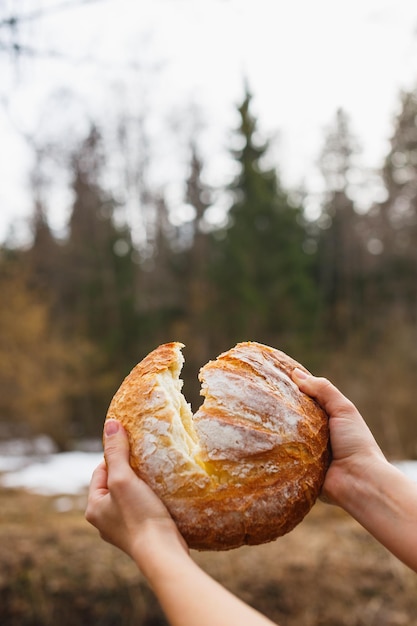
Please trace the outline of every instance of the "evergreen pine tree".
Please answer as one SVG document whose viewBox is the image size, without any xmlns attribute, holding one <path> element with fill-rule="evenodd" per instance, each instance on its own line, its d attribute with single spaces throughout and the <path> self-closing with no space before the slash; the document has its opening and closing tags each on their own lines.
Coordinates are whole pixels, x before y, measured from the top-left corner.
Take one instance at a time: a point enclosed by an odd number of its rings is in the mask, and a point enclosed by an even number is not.
<svg viewBox="0 0 417 626">
<path fill-rule="evenodd" d="M 228 225 L 224 232 L 216 234 L 214 242 L 213 282 L 217 291 L 217 316 L 222 327 L 224 344 L 230 344 L 237 340 L 258 340 L 291 348 L 297 338 L 305 341 L 307 332 L 311 330 L 315 312 L 315 299 L 310 270 L 310 258 L 303 251 L 305 232 L 302 223 L 302 208 L 291 203 L 287 194 L 283 189 L 276 170 L 265 165 L 269 142 L 259 142 L 256 118 L 251 113 L 252 95 L 247 91 L 239 108 L 240 122 L 236 135 L 243 147 L 232 151 L 240 171 L 230 186 L 232 203 L 228 216 Z"/>
<path fill-rule="evenodd" d="M 34 211 L 32 219 L 32 232 L 33 236 L 32 243 L 27 253 L 27 260 L 30 267 L 31 281 L 39 288 L 47 292 L 53 297 L 55 306 L 58 306 L 59 294 L 60 272 L 60 247 L 51 231 L 43 204 L 37 199 L 35 203 Z"/>
<path fill-rule="evenodd" d="M 193 220 L 188 224 L 190 244 L 182 255 L 182 281 L 178 279 L 178 284 L 183 286 L 184 318 L 186 322 L 182 340 L 186 344 L 185 361 L 183 376 L 188 401 L 195 407 L 201 403 L 200 390 L 197 374 L 202 365 L 215 356 L 215 348 L 213 344 L 213 335 L 217 331 L 211 324 L 210 306 L 211 298 L 211 289 L 208 275 L 209 257 L 210 251 L 208 234 L 202 228 L 206 211 L 210 205 L 210 190 L 203 179 L 204 164 L 195 144 L 192 144 L 189 174 L 186 183 L 186 203 L 193 207 L 195 214 Z"/>
<path fill-rule="evenodd" d="M 384 253 L 381 259 L 383 263 L 385 304 L 389 303 L 390 307 L 417 325 L 417 90 L 403 93 L 401 97 L 401 108 L 395 122 L 391 146 L 383 171 L 383 177 L 387 192 L 387 200 L 379 206 L 379 222 L 384 249 Z"/>
<path fill-rule="evenodd" d="M 93 128 L 89 136 L 73 159 L 73 180 L 74 200 L 69 225 L 69 235 L 67 247 L 68 263 L 71 267 L 70 284 L 71 292 L 71 304 L 87 324 L 87 331 L 91 338 L 98 340 L 114 359 L 116 350 L 129 347 L 126 342 L 124 346 L 123 333 L 132 331 L 135 304 L 134 297 L 136 269 L 132 259 L 133 247 L 129 228 L 125 225 L 115 225 L 115 203 L 112 197 L 100 186 L 99 133 Z"/>
<path fill-rule="evenodd" d="M 132 259 L 134 251 L 128 226 L 115 224 L 115 202 L 108 192 L 103 189 L 100 182 L 102 164 L 100 154 L 100 136 L 96 128 L 92 128 L 89 135 L 72 159 L 74 200 L 69 223 L 69 233 L 65 248 L 65 262 L 66 274 L 63 278 L 63 297 L 65 304 L 68 333 L 84 336 L 95 348 L 95 353 L 91 358 L 89 375 L 93 381 L 91 398 L 75 399 L 76 411 L 79 400 L 83 403 L 83 414 L 90 417 L 92 426 L 95 419 L 100 420 L 117 383 L 137 360 L 137 339 L 140 332 L 136 310 L 136 289 L 137 267 Z"/>
<path fill-rule="evenodd" d="M 318 254 L 318 282 L 321 295 L 322 311 L 322 324 L 326 334 L 332 341 L 342 339 L 362 321 L 362 313 L 363 244 L 359 235 L 361 223 L 361 218 L 355 209 L 355 204 L 349 192 L 349 183 L 350 175 L 354 170 L 354 159 L 359 149 L 350 129 L 349 119 L 341 108 L 337 113 L 334 123 L 330 128 L 326 137 L 320 161 L 320 167 L 325 183 L 324 201 L 319 221 Z"/>
</svg>

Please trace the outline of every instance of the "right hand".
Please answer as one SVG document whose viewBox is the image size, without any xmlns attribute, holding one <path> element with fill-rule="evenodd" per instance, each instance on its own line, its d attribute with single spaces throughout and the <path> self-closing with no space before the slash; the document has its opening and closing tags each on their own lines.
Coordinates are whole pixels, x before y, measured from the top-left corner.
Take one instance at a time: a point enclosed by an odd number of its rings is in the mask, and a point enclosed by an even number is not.
<svg viewBox="0 0 417 626">
<path fill-rule="evenodd" d="M 343 395 L 329 380 L 309 375 L 299 369 L 295 369 L 292 374 L 292 378 L 303 392 L 316 399 L 329 416 L 329 424 L 332 459 L 325 480 L 322 491 L 322 499 L 331 503 L 343 505 L 350 476 L 367 476 L 375 465 L 386 460 L 367 425 L 354 404 Z"/>
</svg>

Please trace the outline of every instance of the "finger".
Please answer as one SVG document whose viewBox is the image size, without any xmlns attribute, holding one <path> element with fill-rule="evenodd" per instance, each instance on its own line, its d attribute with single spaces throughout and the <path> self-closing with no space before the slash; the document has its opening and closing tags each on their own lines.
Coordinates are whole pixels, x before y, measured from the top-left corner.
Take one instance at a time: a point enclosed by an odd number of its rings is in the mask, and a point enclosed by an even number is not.
<svg viewBox="0 0 417 626">
<path fill-rule="evenodd" d="M 91 481 L 90 482 L 89 493 L 92 494 L 98 491 L 107 490 L 107 468 L 104 459 L 95 469 L 92 475 Z"/>
<path fill-rule="evenodd" d="M 104 449 L 105 457 L 109 471 L 112 471 L 113 467 L 124 463 L 128 463 L 129 457 L 129 444 L 127 434 L 122 425 L 117 420 L 109 419 L 105 421 L 104 430 Z"/>
<path fill-rule="evenodd" d="M 109 492 L 107 486 L 107 468 L 104 460 L 95 469 L 92 475 L 88 493 L 87 506 L 85 512 L 85 517 L 88 522 L 95 526 L 97 525 L 97 521 L 98 503 L 103 500 L 103 497 L 107 496 Z"/>
<path fill-rule="evenodd" d="M 300 390 L 316 399 L 325 411 L 331 416 L 351 413 L 357 409 L 354 406 L 330 381 L 325 378 L 316 377 L 302 370 L 295 368 L 292 373 L 292 377 L 294 381 L 299 386 Z"/>
<path fill-rule="evenodd" d="M 129 462 L 129 442 L 127 434 L 124 428 L 117 420 L 110 419 L 105 422 L 104 431 L 104 452 L 107 465 L 108 477 L 107 483 L 110 491 L 116 492 L 120 489 L 124 489 L 131 479 L 134 474 Z"/>
</svg>

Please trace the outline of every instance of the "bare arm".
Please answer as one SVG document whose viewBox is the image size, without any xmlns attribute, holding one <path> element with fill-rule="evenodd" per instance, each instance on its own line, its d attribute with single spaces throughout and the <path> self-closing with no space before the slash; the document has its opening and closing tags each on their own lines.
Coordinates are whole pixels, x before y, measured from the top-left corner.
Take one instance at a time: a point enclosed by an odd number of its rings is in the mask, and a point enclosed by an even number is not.
<svg viewBox="0 0 417 626">
<path fill-rule="evenodd" d="M 135 561 L 147 578 L 172 626 L 194 626 L 198 624 L 202 626 L 230 626 L 234 624 L 245 624 L 245 626 L 271 626 L 272 622 L 267 619 L 228 591 L 197 566 L 193 560 L 183 552 L 177 552 L 168 540 L 164 546 L 159 533 L 152 533 L 147 536 L 148 545 L 146 549 L 138 551 Z"/>
<path fill-rule="evenodd" d="M 300 370 L 294 370 L 293 377 L 301 390 L 315 398 L 328 413 L 333 458 L 325 479 L 323 494 L 325 499 L 345 509 L 383 545 L 413 570 L 417 572 L 417 486 L 387 461 L 362 417 L 354 405 L 333 385 L 327 379 L 304 375 Z"/>
<path fill-rule="evenodd" d="M 231 594 L 199 568 L 190 557 L 186 546 L 167 510 L 150 488 L 135 475 L 128 462 L 129 450 L 127 438 L 122 426 L 113 420 L 106 423 L 105 450 L 106 462 L 97 467 L 92 479 L 86 516 L 88 521 L 98 528 L 103 538 L 121 549 L 131 556 L 152 586 L 172 626 L 213 626 L 227 626 L 238 623 L 250 626 L 271 626 L 272 622 Z M 356 519 L 387 548 L 411 568 L 417 571 L 417 487 L 387 461 L 357 409 L 328 380 L 305 375 L 297 369 L 292 376 L 303 391 L 316 398 L 329 415 L 329 421 L 333 458 L 325 479 L 323 495 L 327 500 L 342 507 Z"/>
<path fill-rule="evenodd" d="M 121 549 L 131 557 L 148 580 L 172 626 L 229 626 L 233 624 L 244 624 L 248 626 L 271 626 L 272 622 L 229 592 L 196 565 L 190 556 L 187 547 L 168 512 L 160 500 L 145 483 L 138 478 L 129 465 L 129 447 L 126 433 L 117 421 L 106 421 L 105 450 L 106 463 L 102 463 L 95 471 L 91 482 L 86 516 L 87 520 L 99 529 L 102 538 Z"/>
</svg>

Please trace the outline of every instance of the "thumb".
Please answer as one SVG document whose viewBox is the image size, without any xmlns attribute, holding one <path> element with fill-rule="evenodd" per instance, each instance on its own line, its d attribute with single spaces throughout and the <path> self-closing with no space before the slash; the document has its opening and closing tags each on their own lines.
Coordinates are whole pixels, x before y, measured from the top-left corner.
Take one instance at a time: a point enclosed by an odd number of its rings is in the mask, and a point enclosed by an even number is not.
<svg viewBox="0 0 417 626">
<path fill-rule="evenodd" d="M 129 443 L 127 434 L 120 422 L 114 419 L 107 419 L 104 425 L 104 435 L 103 439 L 104 447 L 104 453 L 107 465 L 109 470 L 117 465 L 129 462 Z"/>
<path fill-rule="evenodd" d="M 330 415 L 350 413 L 354 410 L 356 410 L 352 403 L 328 380 L 322 377 L 316 377 L 296 367 L 292 373 L 293 380 L 298 385 L 300 390 L 305 393 L 316 399 L 325 411 Z"/>
</svg>

